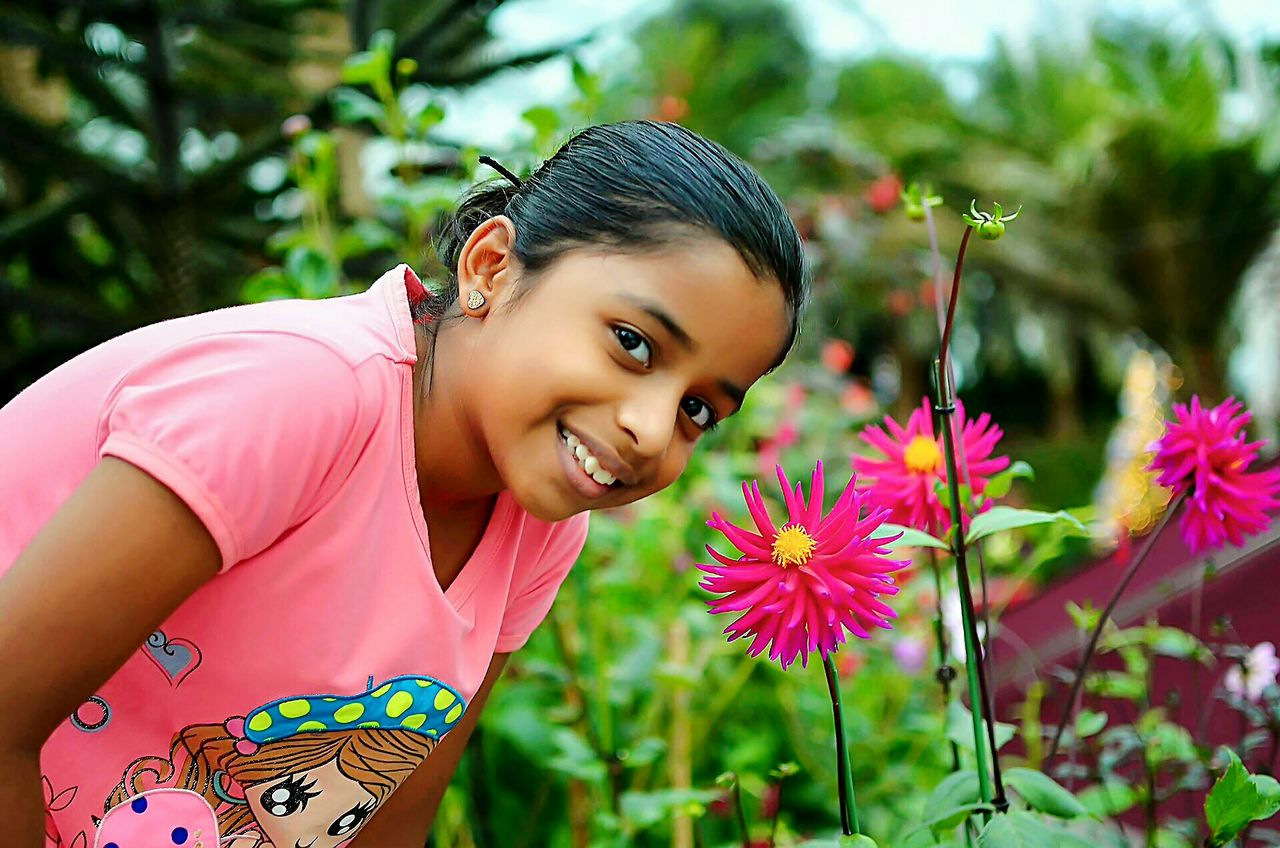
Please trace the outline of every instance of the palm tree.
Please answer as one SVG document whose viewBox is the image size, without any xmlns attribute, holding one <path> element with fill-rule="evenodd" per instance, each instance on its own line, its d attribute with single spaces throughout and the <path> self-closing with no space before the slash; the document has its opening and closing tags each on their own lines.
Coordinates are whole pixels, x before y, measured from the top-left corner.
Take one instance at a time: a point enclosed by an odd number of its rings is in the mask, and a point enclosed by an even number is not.
<svg viewBox="0 0 1280 848">
<path fill-rule="evenodd" d="M 232 303 L 245 275 L 266 262 L 262 246 L 273 227 L 256 213 L 265 196 L 253 169 L 287 144 L 281 122 L 299 112 L 321 129 L 334 122 L 330 93 L 343 59 L 386 27 L 398 32 L 396 55 L 417 60 L 410 79 L 432 86 L 466 85 L 512 65 L 541 61 L 560 49 L 511 56 L 490 38 L 486 22 L 501 0 L 238 0 L 216 4 L 151 0 L 4 2 L 0 4 L 0 297 L 6 319 L 0 323 L 0 400 L 82 350 L 124 330 L 157 320 Z"/>
</svg>

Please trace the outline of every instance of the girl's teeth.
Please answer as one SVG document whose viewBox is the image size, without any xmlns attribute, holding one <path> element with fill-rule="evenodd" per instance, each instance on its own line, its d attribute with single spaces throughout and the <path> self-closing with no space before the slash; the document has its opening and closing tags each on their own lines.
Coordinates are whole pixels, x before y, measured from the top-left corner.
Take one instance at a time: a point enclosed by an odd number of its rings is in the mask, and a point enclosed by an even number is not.
<svg viewBox="0 0 1280 848">
<path fill-rule="evenodd" d="M 567 445 L 576 458 L 579 465 L 593 480 L 603 485 L 612 485 L 617 479 L 602 467 L 597 458 L 590 454 L 589 450 L 582 444 L 580 439 L 571 433 L 566 432 L 563 437 Z"/>
</svg>

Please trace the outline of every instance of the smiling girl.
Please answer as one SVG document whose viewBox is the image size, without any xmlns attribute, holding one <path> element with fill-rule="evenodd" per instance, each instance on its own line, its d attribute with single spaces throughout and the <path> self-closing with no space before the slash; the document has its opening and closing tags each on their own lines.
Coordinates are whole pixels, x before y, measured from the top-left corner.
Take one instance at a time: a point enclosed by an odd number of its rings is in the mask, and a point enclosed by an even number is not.
<svg viewBox="0 0 1280 848">
<path fill-rule="evenodd" d="M 431 297 L 410 268 L 397 265 L 361 294 L 320 301 L 281 301 L 224 309 L 141 328 L 79 356 L 37 382 L 0 411 L 0 807 L 17 848 L 87 844 L 105 812 L 159 785 L 177 785 L 206 797 L 247 846 L 286 832 L 291 844 L 421 847 L 458 758 L 505 663 L 544 617 L 585 540 L 587 510 L 631 504 L 678 478 L 701 436 L 737 410 L 751 384 L 780 363 L 793 344 L 806 285 L 800 240 L 780 201 L 753 170 L 722 148 L 674 124 L 627 122 L 583 130 L 525 181 L 482 188 L 465 199 L 443 233 L 438 254 L 454 273 L 443 293 Z"/>
</svg>

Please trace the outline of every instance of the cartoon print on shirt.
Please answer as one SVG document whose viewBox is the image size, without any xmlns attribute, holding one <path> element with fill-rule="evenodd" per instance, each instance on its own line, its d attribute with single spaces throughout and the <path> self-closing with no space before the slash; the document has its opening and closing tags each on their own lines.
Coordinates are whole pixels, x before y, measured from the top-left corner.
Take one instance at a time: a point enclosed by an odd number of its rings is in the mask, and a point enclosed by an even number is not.
<svg viewBox="0 0 1280 848">
<path fill-rule="evenodd" d="M 203 658 L 199 647 L 190 641 L 182 638 L 170 638 L 160 629 L 150 635 L 142 648 L 144 653 L 168 679 L 171 686 L 176 689 L 201 663 Z"/>
<path fill-rule="evenodd" d="M 69 718 L 70 723 L 81 732 L 94 733 L 105 729 L 110 723 L 112 716 L 112 711 L 108 702 L 99 696 L 95 695 L 90 697 L 74 711 Z"/>
<path fill-rule="evenodd" d="M 459 721 L 467 706 L 456 690 L 428 676 L 394 677 L 355 696 L 317 695 L 280 699 L 218 724 L 191 725 L 175 734 L 168 757 L 143 757 L 133 762 L 106 802 L 108 811 L 149 789 L 166 786 L 193 791 L 203 797 L 216 813 L 221 836 L 257 841 L 236 842 L 246 848 L 291 848 L 295 845 L 332 848 L 345 844 Z"/>
</svg>

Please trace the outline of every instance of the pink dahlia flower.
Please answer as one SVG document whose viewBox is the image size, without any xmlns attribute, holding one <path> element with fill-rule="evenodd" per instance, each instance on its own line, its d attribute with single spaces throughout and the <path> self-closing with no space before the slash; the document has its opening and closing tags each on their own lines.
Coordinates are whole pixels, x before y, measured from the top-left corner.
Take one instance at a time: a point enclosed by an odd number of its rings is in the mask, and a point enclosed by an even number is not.
<svg viewBox="0 0 1280 848">
<path fill-rule="evenodd" d="M 870 493 L 875 500 L 889 509 L 891 522 L 938 534 L 950 527 L 950 513 L 937 496 L 936 484 L 947 480 L 942 437 L 934 432 L 931 407 L 927 397 L 911 415 L 905 428 L 889 417 L 884 418 L 884 428 L 869 425 L 859 436 L 863 441 L 880 451 L 884 458 L 852 456 L 852 466 L 861 477 L 859 488 Z M 1008 457 L 991 457 L 1003 433 L 986 412 L 973 420 L 967 420 L 963 404 L 957 401 L 955 420 L 958 446 L 967 461 L 968 477 L 964 475 L 965 463 L 958 460 L 962 484 L 969 483 L 974 494 L 981 494 L 991 476 L 1007 468 L 1011 462 Z"/>
<path fill-rule="evenodd" d="M 1242 544 L 1246 536 L 1264 531 L 1271 521 L 1266 511 L 1280 508 L 1280 467 L 1256 473 L 1246 470 L 1265 442 L 1246 442 L 1243 430 L 1251 416 L 1235 398 L 1229 398 L 1217 407 L 1204 409 L 1198 397 L 1193 397 L 1190 406 L 1173 404 L 1175 420 L 1167 423 L 1165 434 L 1152 445 L 1155 455 L 1149 467 L 1160 474 L 1157 483 L 1172 490 L 1174 497 L 1187 493 L 1187 501 L 1180 525 L 1184 540 L 1193 554 L 1221 546 L 1229 541 L 1234 545 Z"/>
<path fill-rule="evenodd" d="M 895 613 L 879 597 L 898 593 L 891 573 L 904 567 L 908 561 L 891 559 L 887 544 L 898 537 L 870 538 L 888 517 L 888 511 L 872 505 L 850 480 L 829 513 L 823 517 L 824 477 L 820 461 L 812 476 L 810 496 L 806 502 L 799 482 L 792 487 L 780 466 L 776 468 L 789 518 L 780 529 L 773 524 L 756 481 L 743 484 L 743 494 L 757 532 L 735 526 L 715 512 L 708 523 L 742 553 L 736 560 L 707 545 L 707 551 L 718 564 L 698 564 L 707 574 L 700 586 L 723 597 L 707 602 L 713 613 L 742 613 L 725 631 L 731 641 L 747 635 L 755 635 L 747 653 L 756 657 L 769 645 L 769 657 L 786 669 L 799 655 L 804 666 L 811 651 L 825 658 L 845 641 L 845 630 L 868 639 L 870 626 L 890 629 Z"/>
</svg>

